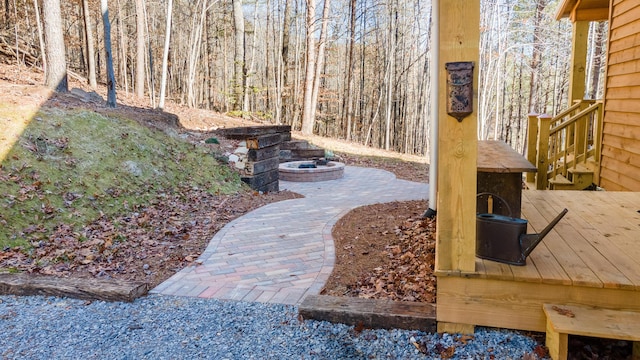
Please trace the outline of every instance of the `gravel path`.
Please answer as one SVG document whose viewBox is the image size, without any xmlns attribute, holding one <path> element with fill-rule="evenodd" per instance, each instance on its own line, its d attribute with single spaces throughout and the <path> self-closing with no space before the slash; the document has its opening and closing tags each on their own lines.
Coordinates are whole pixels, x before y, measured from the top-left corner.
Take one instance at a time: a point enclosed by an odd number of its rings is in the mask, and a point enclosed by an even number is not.
<svg viewBox="0 0 640 360">
<path fill-rule="evenodd" d="M 289 305 L 152 295 L 129 303 L 89 302 L 64 298 L 0 296 L 0 356 L 4 359 L 438 359 L 448 351 L 453 351 L 452 359 L 520 359 L 533 352 L 537 344 L 532 338 L 512 331 L 477 329 L 474 338 L 464 338 L 448 335 L 426 334 L 418 331 L 382 330 L 366 330 L 359 332 L 345 325 L 298 319 L 296 307 Z M 426 348 L 426 354 L 420 352 L 413 342 Z"/>
</svg>

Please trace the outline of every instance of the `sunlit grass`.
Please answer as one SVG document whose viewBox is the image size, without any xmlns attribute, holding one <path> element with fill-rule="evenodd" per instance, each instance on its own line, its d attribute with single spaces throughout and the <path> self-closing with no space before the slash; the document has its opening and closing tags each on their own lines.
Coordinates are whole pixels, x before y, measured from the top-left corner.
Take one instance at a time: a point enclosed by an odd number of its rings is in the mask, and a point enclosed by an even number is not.
<svg viewBox="0 0 640 360">
<path fill-rule="evenodd" d="M 19 108 L 5 104 L 0 104 L 0 162 L 3 162 L 10 150 L 14 147 L 20 136 L 28 126 L 36 110 L 35 108 L 31 109 Z"/>
<path fill-rule="evenodd" d="M 105 116 L 91 111 L 46 109 L 32 116 L 32 120 L 27 122 L 23 115 L 3 115 L 3 119 L 13 119 L 12 142 L 1 163 L 0 174 L 0 247 L 28 246 L 40 240 L 45 240 L 55 227 L 64 222 L 77 228 L 103 215 L 125 214 L 138 204 L 143 204 L 168 192 L 178 191 L 183 186 L 196 187 L 215 193 L 228 193 L 238 191 L 241 186 L 238 176 L 226 166 L 220 164 L 208 150 L 143 126 L 132 120 Z M 4 114 L 9 114 L 9 109 L 3 108 Z"/>
</svg>

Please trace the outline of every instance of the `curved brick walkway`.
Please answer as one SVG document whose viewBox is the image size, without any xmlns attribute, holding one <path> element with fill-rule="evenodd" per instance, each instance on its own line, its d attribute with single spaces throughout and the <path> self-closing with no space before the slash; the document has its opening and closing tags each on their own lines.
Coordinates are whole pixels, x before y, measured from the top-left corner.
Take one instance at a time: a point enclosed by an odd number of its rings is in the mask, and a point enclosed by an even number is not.
<svg viewBox="0 0 640 360">
<path fill-rule="evenodd" d="M 377 169 L 347 166 L 343 179 L 312 183 L 280 182 L 280 188 L 302 194 L 306 197 L 269 204 L 232 221 L 217 233 L 201 256 L 202 265 L 185 268 L 155 288 L 150 292 L 161 294 L 291 304 L 299 304 L 307 294 L 318 294 L 332 271 L 335 255 L 331 230 L 336 221 L 353 208 L 363 205 L 396 201 L 427 199 L 429 185 L 396 179 L 393 173 Z"/>
</svg>

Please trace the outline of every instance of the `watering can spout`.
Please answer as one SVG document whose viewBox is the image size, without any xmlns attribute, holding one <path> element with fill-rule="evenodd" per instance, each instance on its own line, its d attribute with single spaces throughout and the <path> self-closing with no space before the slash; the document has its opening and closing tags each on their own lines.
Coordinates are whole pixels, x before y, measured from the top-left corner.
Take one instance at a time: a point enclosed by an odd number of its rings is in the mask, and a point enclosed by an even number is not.
<svg viewBox="0 0 640 360">
<path fill-rule="evenodd" d="M 520 240 L 521 245 L 523 249 L 523 258 L 528 257 L 535 248 L 543 239 L 564 216 L 568 211 L 566 207 L 562 212 L 555 217 L 553 221 L 544 228 L 541 233 L 537 234 L 525 234 L 521 235 Z"/>
</svg>

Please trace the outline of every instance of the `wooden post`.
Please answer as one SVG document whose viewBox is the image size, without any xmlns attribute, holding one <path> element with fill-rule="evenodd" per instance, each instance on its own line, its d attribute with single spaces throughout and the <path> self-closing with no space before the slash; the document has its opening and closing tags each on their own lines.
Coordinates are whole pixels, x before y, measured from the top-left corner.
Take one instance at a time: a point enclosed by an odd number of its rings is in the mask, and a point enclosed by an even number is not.
<svg viewBox="0 0 640 360">
<path fill-rule="evenodd" d="M 551 116 L 544 114 L 538 117 L 539 122 L 538 125 L 537 154 L 537 158 L 536 165 L 538 169 L 536 181 L 536 188 L 539 190 L 543 190 L 547 188 L 548 180 L 547 178 L 548 164 L 549 139 Z"/>
<path fill-rule="evenodd" d="M 572 64 L 570 73 L 569 102 L 571 104 L 576 100 L 583 100 L 585 93 L 585 88 L 587 63 L 587 50 L 589 27 L 589 21 L 575 21 L 573 24 L 573 29 L 572 54 L 571 62 Z"/>
<path fill-rule="evenodd" d="M 573 135 L 575 140 L 574 145 L 574 150 L 575 156 L 572 167 L 575 168 L 580 160 L 586 163 L 586 156 L 587 134 L 589 123 L 589 114 L 579 119 L 575 124 L 575 131 Z M 584 110 L 590 106 L 590 102 L 582 101 L 580 107 L 577 111 L 578 113 Z"/>
<path fill-rule="evenodd" d="M 536 142 L 538 134 L 538 114 L 533 113 L 528 115 L 528 126 L 527 149 L 527 160 L 533 164 L 536 164 L 536 150 L 537 146 Z M 528 172 L 526 175 L 526 183 L 533 183 L 535 180 L 535 173 Z"/>
<path fill-rule="evenodd" d="M 598 185 L 600 184 L 601 160 L 602 142 L 604 117 L 604 107 L 602 102 L 598 102 L 598 109 L 596 113 L 597 118 L 596 125 L 593 136 L 594 140 L 594 159 L 598 165 L 596 170 L 594 173 L 594 183 Z"/>
<path fill-rule="evenodd" d="M 477 168 L 477 105 L 479 42 L 479 22 L 480 0 L 448 0 L 440 2 L 439 20 L 440 46 L 440 60 L 438 66 L 440 72 L 439 93 L 439 143 L 438 202 L 436 268 L 443 271 L 466 272 L 475 272 L 476 212 Z M 445 63 L 460 61 L 475 61 L 474 80 L 473 113 L 460 122 L 447 114 L 447 100 Z"/>
</svg>

